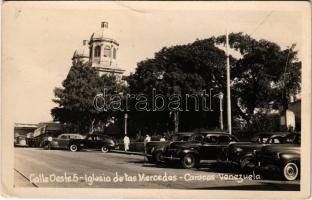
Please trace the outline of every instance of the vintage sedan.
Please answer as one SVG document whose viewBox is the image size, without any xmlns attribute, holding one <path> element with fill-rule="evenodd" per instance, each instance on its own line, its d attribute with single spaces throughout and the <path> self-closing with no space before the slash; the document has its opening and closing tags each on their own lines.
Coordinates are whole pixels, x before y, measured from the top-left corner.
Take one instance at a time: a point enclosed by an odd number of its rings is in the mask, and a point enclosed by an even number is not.
<svg viewBox="0 0 312 200">
<path fill-rule="evenodd" d="M 182 142 L 190 140 L 195 133 L 193 132 L 180 132 L 173 135 L 172 136 L 168 141 L 152 141 L 147 143 L 146 146 L 146 150 L 145 155 L 150 163 L 160 163 L 161 161 L 162 156 L 166 146 L 173 142 Z"/>
<path fill-rule="evenodd" d="M 80 151 L 78 150 L 85 149 L 93 149 L 100 150 L 104 153 L 106 153 L 110 151 L 111 150 L 116 149 L 116 142 L 110 137 L 106 135 L 98 134 L 87 135 L 85 139 L 71 139 L 69 140 L 68 149 L 73 152 Z"/>
<path fill-rule="evenodd" d="M 282 178 L 289 181 L 294 180 L 300 177 L 300 165 L 301 155 L 300 157 L 301 135 L 299 134 L 295 134 L 288 137 L 290 144 L 271 145 L 263 147 L 260 151 L 256 152 L 255 151 L 254 162 L 260 169 L 263 169 L 273 171 L 279 171 Z"/>
<path fill-rule="evenodd" d="M 55 138 L 51 137 L 44 138 L 42 144 L 42 146 L 46 149 L 68 149 L 68 147 L 70 139 L 83 139 L 87 136 L 82 135 L 78 133 L 63 133 L 65 134 L 60 134 L 59 136 Z"/>
<path fill-rule="evenodd" d="M 175 142 L 171 143 L 166 149 L 163 156 L 163 160 L 167 163 L 171 163 L 180 164 L 184 168 L 190 168 L 197 167 L 201 161 L 206 160 L 216 160 L 224 147 L 225 147 L 230 143 L 234 142 L 238 142 L 238 139 L 232 135 L 226 133 L 220 132 L 210 132 L 206 133 L 201 133 L 194 141 L 182 142 L 183 143 Z"/>
<path fill-rule="evenodd" d="M 224 162 L 225 161 L 229 163 L 235 164 L 239 165 L 241 169 L 245 169 L 249 166 L 253 165 L 252 159 L 253 161 L 254 152 L 259 150 L 264 146 L 272 144 L 278 144 L 289 143 L 286 136 L 290 134 L 286 132 L 269 132 L 267 133 L 261 133 L 252 138 L 250 142 L 240 142 L 231 144 L 227 147 L 222 150 L 222 153 L 218 161 Z"/>
</svg>

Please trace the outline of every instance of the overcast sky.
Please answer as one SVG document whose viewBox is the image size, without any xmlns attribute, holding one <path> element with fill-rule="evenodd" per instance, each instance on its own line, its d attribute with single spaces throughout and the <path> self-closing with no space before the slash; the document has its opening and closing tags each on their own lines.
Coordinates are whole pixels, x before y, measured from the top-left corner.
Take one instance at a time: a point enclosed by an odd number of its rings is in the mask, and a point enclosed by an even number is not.
<svg viewBox="0 0 312 200">
<path fill-rule="evenodd" d="M 234 8 L 230 6 L 212 6 L 208 3 L 197 3 L 189 4 L 176 2 L 174 8 L 164 4 L 151 3 L 153 7 L 133 2 L 129 3 L 86 3 L 80 2 L 68 3 L 52 2 L 48 3 L 28 2 L 8 2 L 5 6 L 3 47 L 4 60 L 3 72 L 7 81 L 6 89 L 11 90 L 8 98 L 14 102 L 9 109 L 15 122 L 34 123 L 51 120 L 50 109 L 56 106 L 50 99 L 54 98 L 53 89 L 60 86 L 67 74 L 71 65 L 71 60 L 74 50 L 80 47 L 83 39 L 89 39 L 92 33 L 100 28 L 100 21 L 108 21 L 110 30 L 114 33 L 116 39 L 120 44 L 118 55 L 119 67 L 125 69 L 127 74 L 135 70 L 137 62 L 151 57 L 164 46 L 190 43 L 196 40 L 224 34 L 227 26 L 230 32 L 244 32 L 257 39 L 263 38 L 278 43 L 283 49 L 295 42 L 300 54 L 300 49 L 302 37 L 302 17 L 299 11 L 280 10 L 279 7 L 263 6 L 256 10 L 247 5 L 243 8 Z M 227 8 L 232 10 L 225 12 Z"/>
</svg>

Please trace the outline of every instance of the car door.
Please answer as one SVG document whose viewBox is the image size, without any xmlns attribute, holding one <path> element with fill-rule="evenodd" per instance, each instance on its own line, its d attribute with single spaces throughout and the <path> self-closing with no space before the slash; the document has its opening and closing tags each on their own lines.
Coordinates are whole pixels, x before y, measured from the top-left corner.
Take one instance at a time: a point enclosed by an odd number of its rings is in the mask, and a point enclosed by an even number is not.
<svg viewBox="0 0 312 200">
<path fill-rule="evenodd" d="M 84 147 L 87 148 L 93 148 L 94 144 L 95 137 L 94 139 L 95 136 L 91 135 L 90 135 L 89 136 L 88 135 L 84 141 Z"/>
<path fill-rule="evenodd" d="M 69 145 L 71 139 L 77 139 L 77 138 L 71 135 L 67 135 L 67 138 L 66 139 L 62 141 L 62 148 L 67 148 Z"/>
<path fill-rule="evenodd" d="M 67 148 L 68 145 L 66 145 L 66 141 L 68 140 L 68 135 L 60 135 L 62 136 L 58 137 L 56 141 L 57 141 L 57 144 L 59 148 Z"/>
<path fill-rule="evenodd" d="M 233 137 L 232 139 L 230 136 L 224 135 L 222 135 L 218 137 L 218 144 L 216 148 L 215 157 L 216 160 L 221 153 L 224 148 L 228 146 L 230 142 L 235 141 Z"/>
<path fill-rule="evenodd" d="M 98 149 L 100 149 L 103 145 L 104 141 L 104 137 L 100 135 L 99 135 L 95 137 L 93 148 Z"/>
<path fill-rule="evenodd" d="M 216 159 L 216 157 L 215 155 L 217 151 L 218 143 L 217 145 L 218 139 L 219 138 L 215 135 L 208 135 L 204 138 L 203 143 L 200 149 L 200 156 L 201 160 L 211 160 Z"/>
</svg>

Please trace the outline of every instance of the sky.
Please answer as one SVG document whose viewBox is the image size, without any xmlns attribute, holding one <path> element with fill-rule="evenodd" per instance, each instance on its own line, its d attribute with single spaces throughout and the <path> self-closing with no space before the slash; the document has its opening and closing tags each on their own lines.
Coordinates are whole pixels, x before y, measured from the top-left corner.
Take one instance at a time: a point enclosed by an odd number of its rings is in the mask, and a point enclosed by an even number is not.
<svg viewBox="0 0 312 200">
<path fill-rule="evenodd" d="M 4 6 L 2 50 L 3 54 L 2 72 L 4 84 L 3 89 L 6 95 L 6 100 L 11 102 L 8 108 L 15 122 L 26 123 L 35 123 L 52 120 L 50 109 L 56 106 L 52 101 L 54 97 L 53 91 L 55 87 L 60 87 L 70 68 L 74 50 L 81 47 L 82 40 L 90 38 L 91 34 L 99 29 L 101 21 L 109 21 L 109 30 L 113 33 L 115 38 L 120 44 L 118 55 L 118 66 L 126 71 L 126 75 L 134 71 L 138 62 L 147 58 L 152 58 L 157 51 L 166 46 L 191 43 L 196 40 L 225 34 L 227 28 L 231 32 L 243 32 L 257 39 L 265 39 L 275 42 L 284 48 L 296 42 L 300 59 L 302 40 L 302 16 L 300 11 L 288 6 L 271 6 L 264 4 L 258 6 L 247 4 L 243 6 L 243 1 L 235 7 L 230 4 L 225 3 L 221 5 L 217 4 L 198 2 L 189 3 L 181 2 L 161 3 L 153 2 L 148 5 L 138 2 L 96 2 L 62 2 L 6 2 Z"/>
</svg>

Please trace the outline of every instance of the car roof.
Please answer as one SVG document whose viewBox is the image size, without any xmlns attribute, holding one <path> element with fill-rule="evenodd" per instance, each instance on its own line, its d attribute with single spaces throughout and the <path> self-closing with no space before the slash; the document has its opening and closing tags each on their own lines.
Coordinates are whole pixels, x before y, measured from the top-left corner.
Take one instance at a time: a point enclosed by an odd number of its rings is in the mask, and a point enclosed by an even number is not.
<svg viewBox="0 0 312 200">
<path fill-rule="evenodd" d="M 192 135 L 197 133 L 194 132 L 179 132 L 177 133 L 173 134 L 175 135 Z"/>
<path fill-rule="evenodd" d="M 108 135 L 100 134 L 88 134 L 91 136 L 97 136 L 106 137 L 110 137 Z"/>
<path fill-rule="evenodd" d="M 216 136 L 228 135 L 226 136 L 231 135 L 229 133 L 217 131 L 206 131 L 204 132 L 200 132 L 201 134 L 210 135 L 218 135 Z"/>
<path fill-rule="evenodd" d="M 265 134 L 270 135 L 280 135 L 289 134 L 289 132 L 260 132 L 255 135 L 267 135 Z"/>
<path fill-rule="evenodd" d="M 78 135 L 83 136 L 79 133 L 64 133 L 62 134 L 59 135 Z"/>
</svg>

